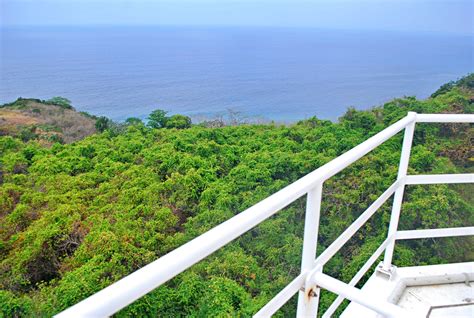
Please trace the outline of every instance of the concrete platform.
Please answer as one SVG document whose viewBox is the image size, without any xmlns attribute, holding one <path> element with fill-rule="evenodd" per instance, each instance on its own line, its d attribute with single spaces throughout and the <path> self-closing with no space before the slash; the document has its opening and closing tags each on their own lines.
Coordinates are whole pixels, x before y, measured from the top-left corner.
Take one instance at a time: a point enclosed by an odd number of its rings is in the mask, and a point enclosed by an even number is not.
<svg viewBox="0 0 474 318">
<path fill-rule="evenodd" d="M 474 317 L 474 262 L 452 264 L 394 268 L 388 273 L 378 269 L 374 273 L 361 290 L 374 299 L 382 299 L 398 305 L 418 317 Z M 380 317 L 376 312 L 355 303 L 351 303 L 340 317 Z"/>
</svg>

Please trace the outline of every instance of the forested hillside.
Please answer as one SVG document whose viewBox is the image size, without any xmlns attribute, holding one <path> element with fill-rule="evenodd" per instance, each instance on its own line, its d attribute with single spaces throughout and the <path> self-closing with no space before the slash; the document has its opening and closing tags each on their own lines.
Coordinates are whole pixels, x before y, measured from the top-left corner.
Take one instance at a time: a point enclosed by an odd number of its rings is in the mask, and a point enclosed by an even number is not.
<svg viewBox="0 0 474 318">
<path fill-rule="evenodd" d="M 96 133 L 95 125 L 98 118 L 85 112 L 77 112 L 71 105 L 68 99 L 61 97 L 54 97 L 48 100 L 43 100 L 27 98 L 19 98 L 15 101 L 11 103 L 0 105 L 0 136 L 7 135 L 18 137 L 23 141 L 35 140 L 45 146 L 49 146 L 54 143 L 68 143 L 80 140 L 89 135 Z"/>
<path fill-rule="evenodd" d="M 268 196 L 355 146 L 412 111 L 423 113 L 474 113 L 474 76 L 470 75 L 457 82 L 447 84 L 425 101 L 409 97 L 397 99 L 367 111 L 348 110 L 337 123 L 311 118 L 292 125 L 242 125 L 211 128 L 196 124 L 186 129 L 148 127 L 135 120 L 119 132 L 107 130 L 70 144 L 56 143 L 47 148 L 34 140 L 26 142 L 11 136 L 0 136 L 0 316 L 50 316 L 70 306 L 163 255 Z M 304 197 L 229 245 L 120 312 L 116 316 L 162 317 L 251 316 L 299 273 L 303 231 L 305 199 Z M 326 247 L 395 180 L 403 135 L 399 134 L 324 184 L 322 213 L 318 254 Z M 473 127 L 465 124 L 417 124 L 409 170 L 409 174 L 473 172 Z M 474 225 L 473 185 L 437 185 L 432 186 L 408 186 L 400 222 L 400 229 L 415 229 Z M 385 238 L 391 204 L 390 200 L 324 269 L 330 275 L 348 281 Z M 410 240 L 396 245 L 395 265 L 430 264 L 474 259 L 473 239 L 449 239 Z M 278 313 L 282 316 L 295 315 L 296 303 L 295 297 Z M 321 299 L 321 309 L 326 308 L 335 296 L 325 292 Z"/>
</svg>

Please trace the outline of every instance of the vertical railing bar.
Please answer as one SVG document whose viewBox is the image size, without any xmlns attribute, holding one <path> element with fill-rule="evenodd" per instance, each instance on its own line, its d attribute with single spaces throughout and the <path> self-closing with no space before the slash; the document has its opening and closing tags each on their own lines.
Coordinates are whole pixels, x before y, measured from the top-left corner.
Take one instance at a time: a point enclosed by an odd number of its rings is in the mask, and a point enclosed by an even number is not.
<svg viewBox="0 0 474 318">
<path fill-rule="evenodd" d="M 312 269 L 316 253 L 320 215 L 322 192 L 322 182 L 309 191 L 307 197 L 303 245 L 301 268 L 301 274 Z M 297 317 L 315 317 L 317 313 L 319 300 L 319 289 L 312 291 L 311 295 L 306 295 L 309 287 L 305 285 L 305 291 L 299 291 L 298 302 Z"/>
<path fill-rule="evenodd" d="M 406 126 L 404 135 L 402 148 L 397 179 L 399 180 L 403 180 L 402 183 L 396 191 L 394 197 L 388 233 L 386 237 L 392 237 L 397 232 L 399 219 L 402 205 L 405 185 L 405 179 L 406 179 L 413 138 L 417 114 L 414 112 L 409 112 L 407 117 L 411 117 L 412 121 Z M 392 260 L 395 243 L 395 238 L 393 237 L 386 250 L 384 258 L 383 269 L 387 271 L 391 268 L 391 264 Z"/>
</svg>

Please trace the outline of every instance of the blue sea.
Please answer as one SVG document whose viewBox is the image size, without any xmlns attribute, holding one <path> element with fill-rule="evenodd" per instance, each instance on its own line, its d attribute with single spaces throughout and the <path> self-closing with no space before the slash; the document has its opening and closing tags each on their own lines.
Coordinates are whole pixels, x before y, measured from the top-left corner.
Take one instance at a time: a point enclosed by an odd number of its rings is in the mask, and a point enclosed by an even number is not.
<svg viewBox="0 0 474 318">
<path fill-rule="evenodd" d="M 45 99 L 55 96 L 68 97 L 77 109 L 119 120 L 132 116 L 144 118 L 153 110 L 158 108 L 199 118 L 212 117 L 230 109 L 241 112 L 247 116 L 288 122 L 313 116 L 335 120 L 350 106 L 362 109 L 378 105 L 395 97 L 414 96 L 425 99 L 442 84 L 474 71 L 474 36 L 364 31 L 355 31 L 285 28 L 147 27 L 23 27 L 0 29 L 0 103 L 10 102 L 21 96 Z"/>
</svg>

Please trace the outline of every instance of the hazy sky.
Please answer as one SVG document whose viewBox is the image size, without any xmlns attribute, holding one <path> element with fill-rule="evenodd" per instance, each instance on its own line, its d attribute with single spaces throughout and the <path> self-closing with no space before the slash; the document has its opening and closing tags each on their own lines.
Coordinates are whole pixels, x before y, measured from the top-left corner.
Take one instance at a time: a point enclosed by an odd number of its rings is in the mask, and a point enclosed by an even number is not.
<svg viewBox="0 0 474 318">
<path fill-rule="evenodd" d="M 0 0 L 0 19 L 2 25 L 93 25 L 97 24 L 114 25 L 218 25 L 251 26 L 309 27 L 353 29 L 395 30 L 436 32 L 466 34 L 474 34 L 473 18 L 474 14 L 474 0 L 366 0 L 360 1 L 350 0 L 169 0 Z"/>
</svg>

